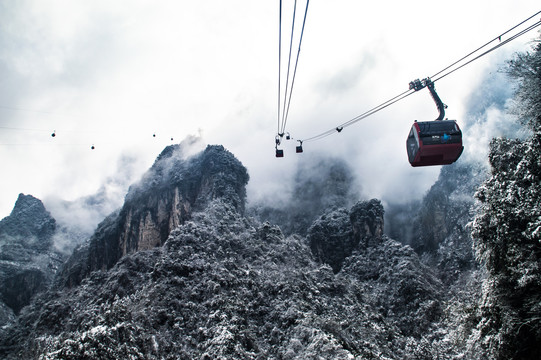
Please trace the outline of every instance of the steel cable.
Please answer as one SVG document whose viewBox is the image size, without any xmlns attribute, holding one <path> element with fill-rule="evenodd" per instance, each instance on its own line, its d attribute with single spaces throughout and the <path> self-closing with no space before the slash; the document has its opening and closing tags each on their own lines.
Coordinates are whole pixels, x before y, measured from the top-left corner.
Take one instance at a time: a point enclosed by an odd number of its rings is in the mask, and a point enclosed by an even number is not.
<svg viewBox="0 0 541 360">
<path fill-rule="evenodd" d="M 365 112 L 338 126 L 311 137 L 299 141 L 302 143 L 318 140 L 337 132 L 341 132 L 342 129 L 368 117 L 409 96 L 417 91 L 410 89 Z M 533 24 L 495 46 L 472 59 L 466 62 L 444 74 L 431 81 L 436 82 L 491 52 L 521 36 L 541 25 L 541 21 Z M 510 32 L 534 17 L 541 13 L 540 11 L 514 26 L 494 39 L 490 41 L 436 73 L 431 77 L 435 77 L 447 70 L 452 68 L 487 46 L 504 35 Z"/>
</svg>

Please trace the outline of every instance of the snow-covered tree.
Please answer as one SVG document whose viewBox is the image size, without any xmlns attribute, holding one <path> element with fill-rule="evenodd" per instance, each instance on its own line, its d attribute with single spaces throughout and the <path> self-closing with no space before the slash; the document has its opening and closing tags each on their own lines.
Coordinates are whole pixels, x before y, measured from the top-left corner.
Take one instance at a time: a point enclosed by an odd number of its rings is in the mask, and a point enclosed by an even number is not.
<svg viewBox="0 0 541 360">
<path fill-rule="evenodd" d="M 520 116 L 521 122 L 530 128 L 535 131 L 541 130 L 541 40 L 538 40 L 532 52 L 517 54 L 514 59 L 509 62 L 509 75 L 517 81 L 519 86 L 516 95 L 518 105 L 517 112 Z"/>
<path fill-rule="evenodd" d="M 478 259 L 485 265 L 488 275 L 483 285 L 483 296 L 480 307 L 481 319 L 474 339 L 488 358 L 501 359 L 541 359 L 541 255 L 541 43 L 531 53 L 519 54 L 509 64 L 509 75 L 518 82 L 517 95 L 517 109 L 522 121 L 532 132 L 532 136 L 527 140 L 495 139 L 491 142 L 489 160 L 492 167 L 492 176 L 481 186 L 476 195 L 482 206 L 473 224 L 474 245 Z"/>
</svg>

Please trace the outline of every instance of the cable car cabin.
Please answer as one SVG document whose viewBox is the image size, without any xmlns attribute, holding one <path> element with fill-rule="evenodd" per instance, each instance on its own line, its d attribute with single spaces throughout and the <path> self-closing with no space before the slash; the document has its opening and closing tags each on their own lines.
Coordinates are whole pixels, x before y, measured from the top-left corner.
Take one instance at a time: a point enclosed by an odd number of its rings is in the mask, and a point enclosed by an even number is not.
<svg viewBox="0 0 541 360">
<path fill-rule="evenodd" d="M 435 120 L 437 121 L 418 122 L 416 121 L 412 126 L 406 143 L 408 156 L 410 164 L 414 167 L 452 164 L 459 158 L 463 150 L 462 139 L 462 133 L 455 120 Z"/>
</svg>

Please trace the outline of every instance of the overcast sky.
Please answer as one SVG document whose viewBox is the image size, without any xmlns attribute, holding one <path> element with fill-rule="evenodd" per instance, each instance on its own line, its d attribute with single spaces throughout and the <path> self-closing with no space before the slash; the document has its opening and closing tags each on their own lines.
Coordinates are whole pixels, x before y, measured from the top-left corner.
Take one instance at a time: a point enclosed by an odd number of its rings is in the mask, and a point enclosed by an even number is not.
<svg viewBox="0 0 541 360">
<path fill-rule="evenodd" d="M 411 168 L 406 157 L 405 140 L 413 120 L 433 120 L 438 114 L 427 90 L 422 91 L 337 134 L 320 141 L 305 144 L 303 154 L 295 155 L 294 140 L 284 145 L 285 158 L 274 158 L 274 138 L 277 128 L 278 47 L 278 1 L 262 0 L 137 1 L 7 0 L 0 3 L 0 219 L 9 214 L 20 192 L 42 198 L 53 195 L 68 200 L 94 193 L 103 183 L 118 183 L 120 187 L 139 178 L 165 146 L 191 135 L 200 135 L 204 144 L 222 144 L 239 158 L 250 172 L 249 197 L 255 199 L 270 195 L 278 199 L 287 189 L 287 182 L 294 174 L 299 160 L 322 153 L 346 159 L 358 175 L 363 195 L 405 201 L 422 196 L 437 177 L 440 167 Z M 294 138 L 306 138 L 345 122 L 408 88 L 411 79 L 428 77 L 541 9 L 538 0 L 496 1 L 407 1 L 311 0 L 309 8 L 287 129 Z M 448 107 L 446 116 L 463 124 L 469 98 L 489 75 L 516 51 L 528 50 L 538 32 L 534 31 L 436 83 L 436 89 Z M 293 0 L 283 0 L 283 65 L 287 62 Z M 306 2 L 299 0 L 297 14 L 302 16 Z M 297 32 L 301 26 L 302 18 L 297 19 Z"/>
</svg>

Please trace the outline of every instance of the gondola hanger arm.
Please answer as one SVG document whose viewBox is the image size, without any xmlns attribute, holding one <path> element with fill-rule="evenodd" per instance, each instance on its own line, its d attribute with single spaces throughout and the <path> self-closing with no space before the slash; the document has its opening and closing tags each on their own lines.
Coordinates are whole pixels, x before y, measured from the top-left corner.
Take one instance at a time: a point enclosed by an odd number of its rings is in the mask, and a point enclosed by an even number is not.
<svg viewBox="0 0 541 360">
<path fill-rule="evenodd" d="M 444 119 L 445 115 L 445 109 L 448 107 L 442 101 L 437 93 L 435 89 L 434 82 L 430 78 L 426 78 L 422 80 L 417 79 L 410 82 L 409 85 L 409 89 L 417 91 L 421 90 L 426 87 L 427 87 L 437 107 L 439 112 L 439 116 L 435 120 L 439 121 Z"/>
</svg>

